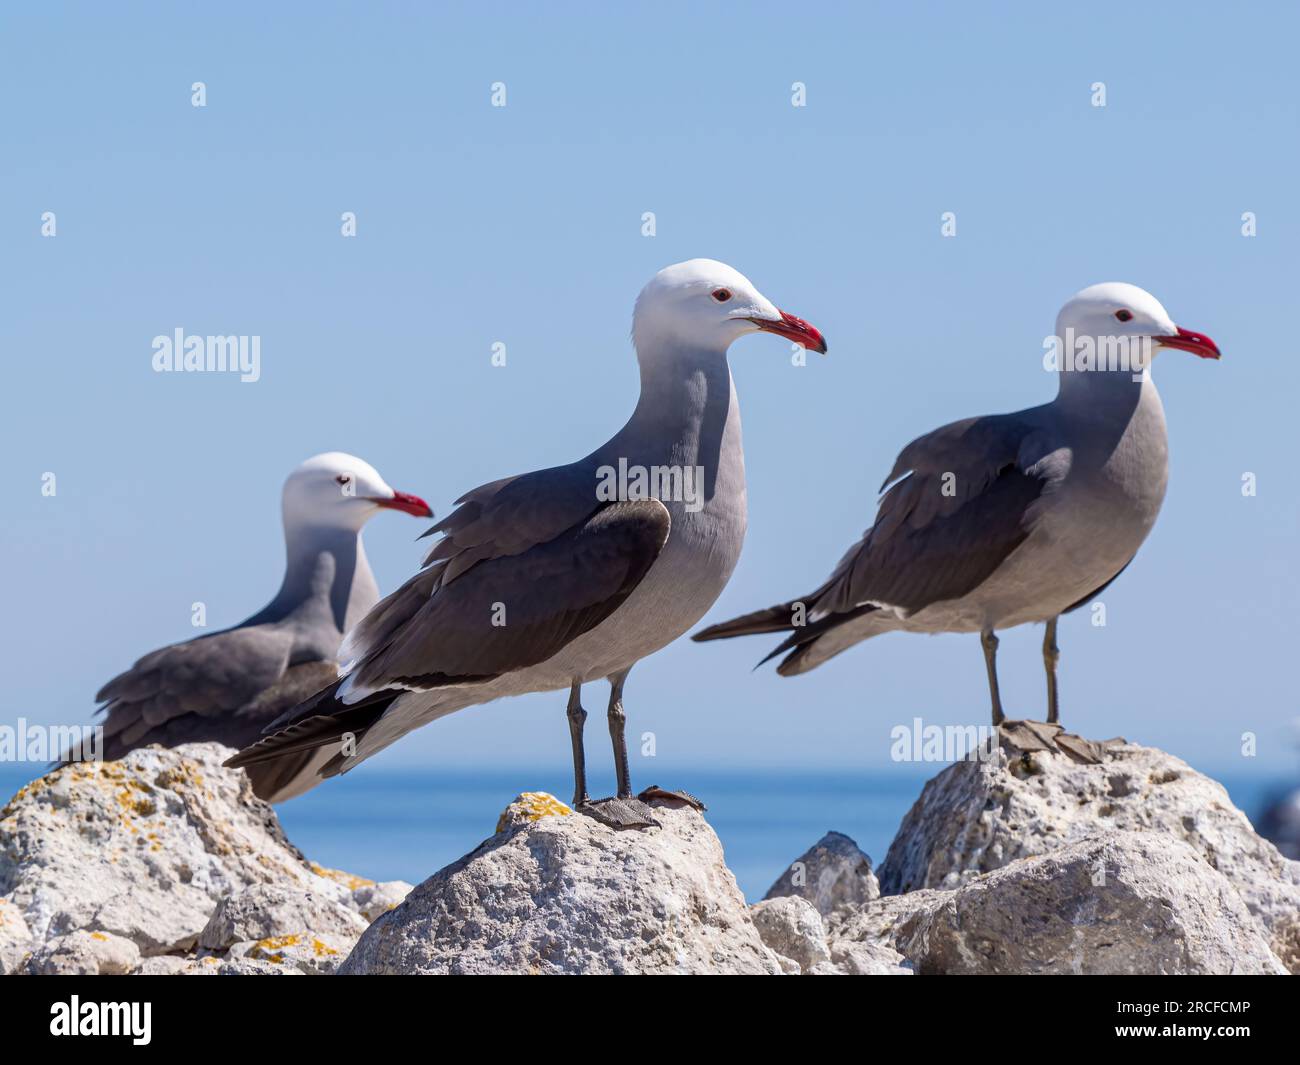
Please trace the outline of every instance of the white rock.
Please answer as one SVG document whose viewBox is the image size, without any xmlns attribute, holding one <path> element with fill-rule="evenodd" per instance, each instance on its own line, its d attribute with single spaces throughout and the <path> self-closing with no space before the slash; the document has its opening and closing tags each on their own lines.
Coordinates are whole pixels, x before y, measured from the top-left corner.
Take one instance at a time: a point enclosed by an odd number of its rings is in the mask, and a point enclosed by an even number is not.
<svg viewBox="0 0 1300 1065">
<path fill-rule="evenodd" d="M 6 899 L 0 898 L 0 975 L 10 975 L 19 971 L 33 947 L 33 939 L 20 910 Z"/>
<path fill-rule="evenodd" d="M 920 905 L 895 925 L 896 944 L 921 974 L 1286 974 L 1286 969 L 1270 950 L 1263 930 L 1232 885 L 1183 841 L 1147 832 L 1113 832 L 1012 863 L 992 874 L 967 880 L 960 889 L 898 897 Z"/>
<path fill-rule="evenodd" d="M 142 959 L 140 963 L 133 972 L 133 975 L 176 975 L 184 972 L 193 964 L 195 959 L 191 957 L 175 955 L 160 955 Z"/>
<path fill-rule="evenodd" d="M 206 956 L 188 960 L 184 967 L 171 973 L 175 975 L 225 976 L 260 975 L 303 975 L 302 971 L 295 966 L 244 957 L 233 959 L 222 958 L 215 956 Z"/>
<path fill-rule="evenodd" d="M 899 940 L 905 940 L 917 921 L 947 897 L 945 892 L 922 890 L 899 896 L 884 896 L 857 907 L 838 909 L 829 922 L 828 939 L 833 965 L 846 975 L 905 975 L 914 972 L 912 965 L 898 947 Z"/>
<path fill-rule="evenodd" d="M 909 962 L 896 950 L 884 944 L 869 942 L 856 943 L 840 941 L 835 944 L 831 963 L 811 969 L 810 975 L 913 975 L 913 970 Z"/>
<path fill-rule="evenodd" d="M 547 794 L 522 795 L 503 815 L 499 831 L 476 850 L 417 886 L 401 905 L 376 919 L 342 967 L 342 973 L 734 973 L 779 974 L 783 969 L 776 955 L 763 944 L 713 831 L 698 812 L 674 801 L 654 801 L 659 828 L 617 831 L 572 811 Z"/>
<path fill-rule="evenodd" d="M 767 892 L 765 899 L 795 896 L 808 900 L 823 917 L 829 917 L 838 907 L 857 906 L 880 896 L 880 888 L 872 868 L 870 857 L 860 850 L 852 838 L 832 830 L 787 868 Z"/>
<path fill-rule="evenodd" d="M 810 902 L 803 898 L 791 896 L 764 900 L 751 907 L 751 916 L 764 944 L 777 954 L 794 961 L 801 973 L 807 973 L 818 965 L 827 964 L 832 960 L 826 941 L 826 933 L 820 913 Z"/>
<path fill-rule="evenodd" d="M 353 893 L 353 901 L 358 911 L 368 922 L 372 922 L 385 913 L 399 905 L 413 889 L 413 885 L 402 881 L 388 881 L 390 882 L 369 883 L 358 886 Z"/>
<path fill-rule="evenodd" d="M 314 872 L 283 834 L 272 808 L 254 797 L 243 771 L 225 769 L 220 764 L 232 751 L 217 744 L 193 744 L 171 750 L 149 748 L 135 751 L 119 762 L 79 763 L 60 768 L 22 788 L 0 812 L 0 879 L 5 899 L 20 911 L 37 944 L 77 929 L 108 932 L 132 940 L 144 954 L 175 953 L 193 946 L 219 900 L 259 883 L 302 888 L 351 905 L 351 890 Z"/>
<path fill-rule="evenodd" d="M 230 948 L 224 959 L 231 962 L 252 962 L 277 966 L 310 975 L 333 974 L 338 970 L 357 942 L 356 936 L 344 936 L 328 933 L 305 933 L 268 937 L 257 941 L 237 943 Z"/>
<path fill-rule="evenodd" d="M 1224 788 L 1171 755 L 1135 744 L 1107 745 L 1101 765 L 1082 764 L 1058 753 L 1040 752 L 1012 758 L 1001 750 L 991 762 L 957 762 L 930 781 L 904 820 L 880 870 L 881 890 L 891 895 L 923 888 L 954 888 L 1022 858 L 1044 854 L 1100 833 L 1138 831 L 1184 842 L 1230 882 L 1265 929 L 1273 951 L 1294 972 L 1300 971 L 1300 863 L 1288 860 L 1255 832 L 1246 816 L 1232 804 Z"/>
<path fill-rule="evenodd" d="M 32 975 L 123 975 L 131 972 L 140 962 L 139 948 L 129 940 L 106 932 L 78 930 L 48 941 L 34 953 L 28 962 L 25 971 Z"/>
<path fill-rule="evenodd" d="M 219 902 L 199 937 L 199 948 L 210 951 L 223 951 L 240 942 L 264 940 L 273 937 L 297 936 L 306 939 L 327 935 L 348 942 L 346 953 L 369 924 L 362 916 L 342 903 L 314 891 L 274 884 L 260 884 L 224 898 Z"/>
</svg>

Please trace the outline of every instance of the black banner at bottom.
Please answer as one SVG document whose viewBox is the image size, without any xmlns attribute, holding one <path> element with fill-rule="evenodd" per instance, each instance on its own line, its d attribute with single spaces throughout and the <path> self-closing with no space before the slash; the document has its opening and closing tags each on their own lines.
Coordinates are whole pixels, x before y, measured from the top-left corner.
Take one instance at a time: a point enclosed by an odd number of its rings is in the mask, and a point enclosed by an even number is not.
<svg viewBox="0 0 1300 1065">
<path fill-rule="evenodd" d="M 160 977 L 19 977 L 2 983 L 7 1051 L 56 1048 L 59 1043 L 104 1041 L 128 1051 L 191 1050 L 204 1044 L 261 1047 L 297 1042 L 376 1050 L 377 1040 L 426 1038 L 438 1043 L 455 1031 L 462 1040 L 475 1026 L 457 1009 L 462 1000 L 481 1018 L 497 1013 L 557 1011 L 555 1035 L 618 1033 L 633 1025 L 639 1039 L 671 1044 L 682 1035 L 682 1019 L 666 1013 L 658 1024 L 652 1003 L 669 992 L 665 986 L 611 992 L 622 1009 L 592 1009 L 601 999 L 587 990 L 557 982 L 518 996 L 467 977 L 438 982 L 354 977 L 285 980 L 230 977 L 200 980 Z M 862 980 L 753 982 L 745 991 L 749 1009 L 770 1001 L 763 1015 L 764 1038 L 787 1030 L 792 1044 L 806 1045 L 809 1030 L 848 1012 L 864 1041 L 924 1039 L 977 1029 L 993 1017 L 1001 1037 L 1065 1037 L 1073 1050 L 1118 1043 L 1226 1043 L 1285 1037 L 1294 1031 L 1294 991 L 1285 980 L 1237 977 L 930 978 L 884 977 Z M 713 1014 L 709 1023 L 691 1022 L 693 1045 L 707 1045 L 705 1033 L 730 1045 L 742 1031 L 733 996 L 707 987 L 688 992 L 694 1007 Z"/>
</svg>

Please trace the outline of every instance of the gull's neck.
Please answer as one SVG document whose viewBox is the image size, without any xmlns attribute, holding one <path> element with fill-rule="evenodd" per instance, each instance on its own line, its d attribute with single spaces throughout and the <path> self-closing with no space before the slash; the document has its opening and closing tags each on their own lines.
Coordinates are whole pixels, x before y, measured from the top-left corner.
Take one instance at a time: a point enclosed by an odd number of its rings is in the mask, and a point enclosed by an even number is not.
<svg viewBox="0 0 1300 1065">
<path fill-rule="evenodd" d="M 377 585 L 365 554 L 360 530 L 306 524 L 285 519 L 286 564 L 284 577 L 276 598 L 248 623 L 292 620 L 308 624 L 330 624 L 342 634 L 362 617 L 379 598 Z"/>
<path fill-rule="evenodd" d="M 1127 371 L 1060 371 L 1058 393 L 1051 406 L 1062 426 L 1077 426 L 1076 436 L 1083 446 L 1107 455 L 1126 437 L 1135 432 L 1142 439 L 1163 439 L 1166 431 L 1162 404 L 1148 367 L 1136 375 Z"/>
<path fill-rule="evenodd" d="M 703 499 L 712 500 L 719 489 L 743 491 L 743 464 L 738 406 L 725 351 L 678 344 L 658 346 L 649 350 L 638 344 L 641 388 L 637 405 L 625 426 L 591 457 L 599 464 L 615 466 L 620 459 L 641 466 L 703 467 Z"/>
<path fill-rule="evenodd" d="M 653 441 L 674 451 L 664 462 L 700 464 L 699 455 L 707 452 L 711 437 L 720 436 L 737 402 L 726 351 L 681 345 L 658 345 L 650 352 L 637 351 L 637 360 L 641 368 L 641 395 L 628 423 L 612 442 L 630 438 L 643 442 Z"/>
</svg>

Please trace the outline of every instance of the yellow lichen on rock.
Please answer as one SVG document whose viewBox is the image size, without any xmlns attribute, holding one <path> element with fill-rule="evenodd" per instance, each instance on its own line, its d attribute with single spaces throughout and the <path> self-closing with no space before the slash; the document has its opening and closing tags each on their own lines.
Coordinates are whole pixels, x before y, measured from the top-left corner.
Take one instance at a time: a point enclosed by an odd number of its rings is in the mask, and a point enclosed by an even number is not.
<svg viewBox="0 0 1300 1065">
<path fill-rule="evenodd" d="M 324 867 L 314 861 L 309 863 L 311 870 L 317 875 L 344 885 L 351 891 L 355 891 L 361 887 L 374 885 L 375 881 L 340 870 Z"/>
<path fill-rule="evenodd" d="M 535 822 L 545 817 L 554 816 L 569 816 L 573 810 L 548 792 L 523 792 L 509 804 L 500 816 L 495 831 L 500 832 L 514 825 L 526 822 Z"/>
<path fill-rule="evenodd" d="M 249 950 L 248 957 L 281 965 L 285 960 L 284 949 L 299 944 L 301 936 L 295 934 L 264 938 L 259 941 Z"/>
</svg>

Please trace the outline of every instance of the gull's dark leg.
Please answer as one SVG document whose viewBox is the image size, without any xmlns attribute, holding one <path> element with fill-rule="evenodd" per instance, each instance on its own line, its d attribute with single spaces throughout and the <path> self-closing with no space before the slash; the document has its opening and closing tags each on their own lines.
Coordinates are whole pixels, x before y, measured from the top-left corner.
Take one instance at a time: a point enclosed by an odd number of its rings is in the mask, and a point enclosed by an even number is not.
<svg viewBox="0 0 1300 1065">
<path fill-rule="evenodd" d="M 996 654 L 999 643 L 998 639 L 991 628 L 982 631 L 980 637 L 985 659 L 987 674 L 992 706 L 992 723 L 995 727 L 1001 725 L 1005 719 L 1000 698 L 996 667 Z"/>
<path fill-rule="evenodd" d="M 610 678 L 611 689 L 607 715 L 615 763 L 617 782 L 617 799 L 628 799 L 632 797 L 628 756 L 625 737 L 626 715 L 622 703 L 622 692 L 627 670 L 620 674 Z"/>
<path fill-rule="evenodd" d="M 1053 617 L 1047 624 L 1043 644 L 1043 656 L 1047 679 L 1048 705 L 1047 722 L 1051 724 L 1059 723 L 1059 708 L 1057 670 L 1060 654 L 1056 639 L 1058 617 Z"/>
<path fill-rule="evenodd" d="M 633 800 L 630 783 L 630 775 L 625 737 L 626 717 L 622 701 L 623 686 L 629 671 L 610 676 L 611 691 L 608 711 L 609 725 L 615 760 L 618 786 L 618 798 L 634 802 L 640 807 L 649 810 L 642 804 L 652 799 L 668 799 L 682 801 L 702 812 L 706 807 L 698 798 L 683 790 L 669 790 L 653 785 L 645 789 Z"/>
<path fill-rule="evenodd" d="M 612 828 L 640 828 L 658 826 L 649 807 L 631 796 L 627 755 L 624 740 L 625 716 L 621 703 L 622 683 L 627 672 L 610 678 L 612 687 L 608 714 L 611 737 L 613 741 L 618 781 L 618 794 L 614 797 L 592 800 L 587 791 L 582 734 L 587 715 L 579 701 L 580 683 L 575 682 L 571 691 L 568 713 L 573 743 L 575 782 L 575 809 Z"/>
<path fill-rule="evenodd" d="M 583 805 L 589 799 L 586 779 L 583 734 L 587 713 L 580 704 L 581 683 L 575 681 L 572 686 L 567 709 L 567 714 L 571 735 L 575 788 L 573 800 L 575 807 Z"/>
</svg>

